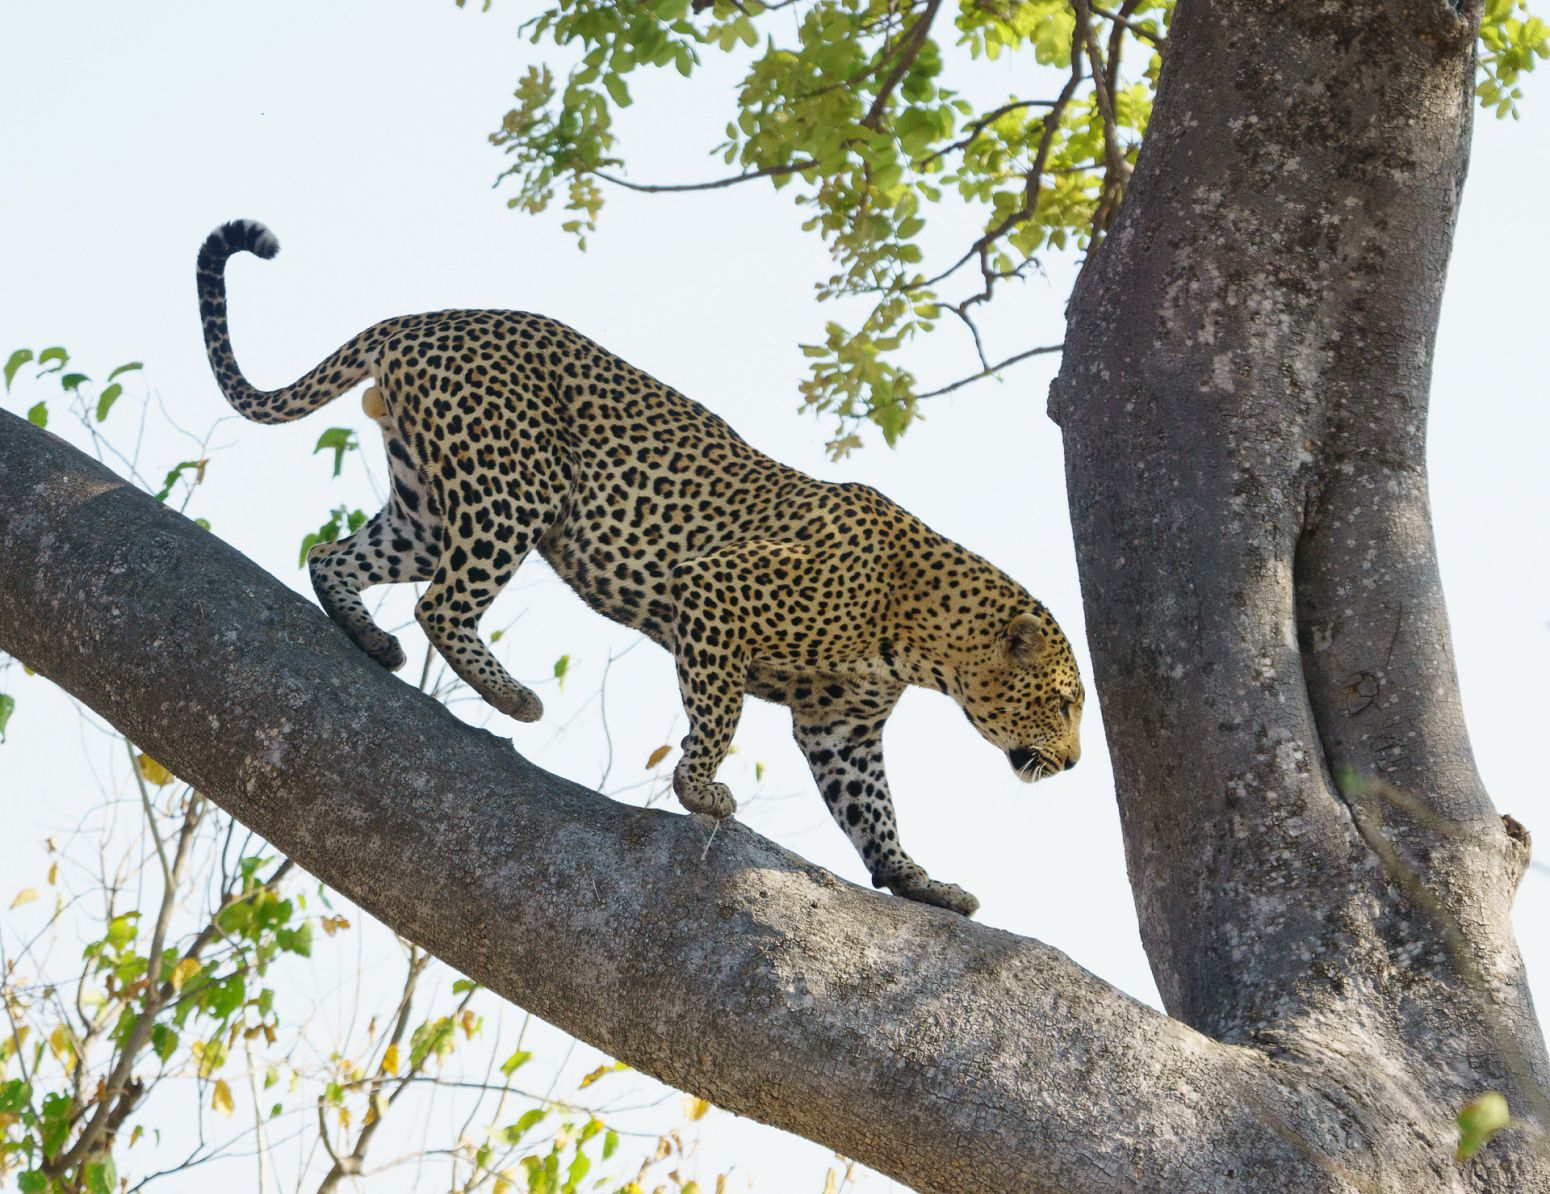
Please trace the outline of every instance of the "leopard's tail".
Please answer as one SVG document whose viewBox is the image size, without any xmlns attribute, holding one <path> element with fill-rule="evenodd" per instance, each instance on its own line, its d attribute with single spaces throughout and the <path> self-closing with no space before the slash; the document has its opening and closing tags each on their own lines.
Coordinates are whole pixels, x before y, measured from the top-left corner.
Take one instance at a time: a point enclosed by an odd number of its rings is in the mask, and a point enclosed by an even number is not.
<svg viewBox="0 0 1550 1194">
<path fill-rule="evenodd" d="M 234 220 L 219 227 L 208 236 L 200 250 L 197 263 L 197 283 L 204 337 L 210 364 L 226 398 L 241 415 L 261 423 L 279 423 L 301 418 L 349 390 L 372 373 L 366 333 L 348 342 L 292 385 L 273 391 L 258 391 L 243 375 L 232 352 L 227 319 L 224 272 L 227 259 L 244 250 L 266 260 L 275 256 L 279 248 L 278 239 L 263 224 L 250 220 Z"/>
</svg>

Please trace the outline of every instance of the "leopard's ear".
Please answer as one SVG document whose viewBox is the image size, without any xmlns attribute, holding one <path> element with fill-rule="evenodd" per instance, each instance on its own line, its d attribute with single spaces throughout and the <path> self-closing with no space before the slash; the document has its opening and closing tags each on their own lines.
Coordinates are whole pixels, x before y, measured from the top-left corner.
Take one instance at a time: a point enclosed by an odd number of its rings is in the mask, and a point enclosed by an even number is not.
<svg viewBox="0 0 1550 1194">
<path fill-rule="evenodd" d="M 1032 663 L 1047 649 L 1050 641 L 1049 630 L 1045 620 L 1034 614 L 1024 612 L 1015 616 L 1009 624 L 1005 632 L 1008 652 L 1014 660 L 1025 663 Z"/>
</svg>

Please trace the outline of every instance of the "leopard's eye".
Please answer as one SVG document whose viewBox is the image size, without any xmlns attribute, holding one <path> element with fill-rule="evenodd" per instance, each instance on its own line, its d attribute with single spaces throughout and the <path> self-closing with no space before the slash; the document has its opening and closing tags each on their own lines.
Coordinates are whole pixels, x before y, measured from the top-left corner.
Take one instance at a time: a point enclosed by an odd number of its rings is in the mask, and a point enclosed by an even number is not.
<svg viewBox="0 0 1550 1194">
<path fill-rule="evenodd" d="M 1061 715 L 1063 719 L 1069 722 L 1071 718 L 1072 702 L 1064 699 L 1060 703 Z"/>
</svg>

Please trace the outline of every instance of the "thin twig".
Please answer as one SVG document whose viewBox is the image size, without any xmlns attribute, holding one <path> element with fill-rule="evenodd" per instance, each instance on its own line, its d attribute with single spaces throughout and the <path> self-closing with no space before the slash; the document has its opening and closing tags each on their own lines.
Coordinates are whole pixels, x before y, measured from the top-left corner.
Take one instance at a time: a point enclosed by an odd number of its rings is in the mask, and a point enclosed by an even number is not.
<svg viewBox="0 0 1550 1194">
<path fill-rule="evenodd" d="M 949 385 L 916 396 L 917 401 L 946 394 L 995 374 L 1012 365 L 1034 356 L 1063 351 L 1063 343 L 1034 348 L 1012 356 L 971 376 Z"/>
<path fill-rule="evenodd" d="M 1133 11 L 1135 4 L 1130 3 L 1119 13 L 1103 8 L 1096 4 L 1090 4 L 1091 12 L 1127 30 L 1137 37 L 1150 43 L 1160 50 L 1166 45 L 1167 38 L 1153 30 L 1129 20 L 1129 13 Z"/>
<path fill-rule="evenodd" d="M 1010 102 L 995 109 L 967 125 L 968 135 L 914 162 L 916 169 L 925 166 L 949 153 L 968 147 L 993 123 L 1001 117 L 1015 111 L 1030 107 L 1054 107 L 1055 101 L 1049 100 L 1023 100 Z"/>
<path fill-rule="evenodd" d="M 734 176 L 702 183 L 670 184 L 640 184 L 595 169 L 588 172 L 609 183 L 642 193 L 665 193 L 702 191 L 719 189 L 762 178 L 781 176 L 814 168 L 818 164 L 810 159 L 798 162 L 766 167 Z"/>
</svg>

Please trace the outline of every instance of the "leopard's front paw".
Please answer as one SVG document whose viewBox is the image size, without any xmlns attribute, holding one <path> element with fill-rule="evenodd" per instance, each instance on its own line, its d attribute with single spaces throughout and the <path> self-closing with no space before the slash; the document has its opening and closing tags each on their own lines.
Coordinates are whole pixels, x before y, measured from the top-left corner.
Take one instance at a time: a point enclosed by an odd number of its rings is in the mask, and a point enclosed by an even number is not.
<svg viewBox="0 0 1550 1194">
<path fill-rule="evenodd" d="M 874 877 L 874 885 L 885 886 L 895 895 L 945 909 L 967 917 L 972 917 L 979 907 L 978 899 L 959 886 L 930 879 L 925 870 L 911 861 L 887 877 Z"/>
<path fill-rule="evenodd" d="M 501 693 L 499 699 L 491 699 L 490 703 L 503 713 L 520 722 L 531 723 L 541 719 L 544 712 L 543 702 L 536 693 L 522 685 L 514 685 L 512 691 Z"/>
<path fill-rule="evenodd" d="M 735 812 L 737 804 L 727 785 L 715 782 L 707 783 L 697 783 L 675 772 L 674 789 L 682 805 L 690 812 L 705 814 L 718 819 L 729 817 Z"/>
</svg>

